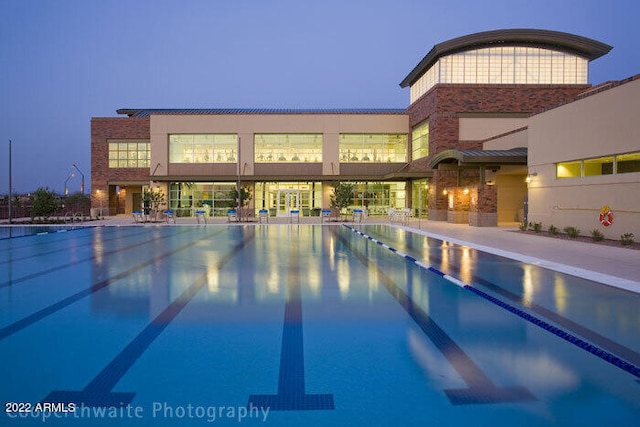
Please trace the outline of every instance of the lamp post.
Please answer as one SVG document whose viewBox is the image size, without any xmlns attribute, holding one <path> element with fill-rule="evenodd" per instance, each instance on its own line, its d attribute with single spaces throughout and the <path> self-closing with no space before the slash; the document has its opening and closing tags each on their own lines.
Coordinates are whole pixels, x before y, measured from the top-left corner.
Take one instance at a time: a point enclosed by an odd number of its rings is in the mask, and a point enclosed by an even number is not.
<svg viewBox="0 0 640 427">
<path fill-rule="evenodd" d="M 9 141 L 9 159 L 8 157 L 9 162 L 8 169 L 9 175 L 8 179 L 9 185 L 9 190 L 8 195 L 9 199 L 8 208 L 8 220 L 10 225 L 12 222 L 12 143 L 10 139 Z"/>
<path fill-rule="evenodd" d="M 69 180 L 70 179 L 76 175 L 74 173 L 70 173 L 66 180 L 65 179 L 64 188 L 64 194 L 65 196 L 68 195 L 69 192 L 67 184 Z"/>
<path fill-rule="evenodd" d="M 73 164 L 72 167 L 73 167 L 80 173 L 81 177 L 81 182 L 80 191 L 83 195 L 84 193 L 84 175 L 79 169 L 76 165 L 77 164 Z"/>
</svg>

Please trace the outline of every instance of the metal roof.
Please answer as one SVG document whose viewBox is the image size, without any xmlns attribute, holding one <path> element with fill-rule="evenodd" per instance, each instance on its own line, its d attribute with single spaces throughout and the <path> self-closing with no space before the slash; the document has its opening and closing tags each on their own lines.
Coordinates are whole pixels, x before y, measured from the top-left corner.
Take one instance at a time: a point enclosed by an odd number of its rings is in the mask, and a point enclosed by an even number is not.
<svg viewBox="0 0 640 427">
<path fill-rule="evenodd" d="M 281 114 L 285 115 L 302 114 L 369 114 L 398 115 L 407 114 L 406 109 L 379 108 L 359 109 L 355 108 L 349 109 L 297 109 L 275 108 L 221 108 L 173 109 L 158 109 L 150 108 L 136 109 L 124 108 L 116 110 L 117 114 L 125 114 L 131 117 L 148 117 L 152 114 L 177 115 L 223 115 L 246 114 Z"/>
<path fill-rule="evenodd" d="M 520 147 L 507 150 L 457 150 L 453 149 L 445 150 L 435 155 L 429 163 L 429 167 L 433 169 L 437 168 L 440 163 L 456 163 L 459 165 L 468 164 L 527 164 L 527 148 Z"/>
<path fill-rule="evenodd" d="M 599 41 L 567 33 L 554 31 L 534 29 L 504 29 L 477 33 L 460 37 L 437 44 L 430 51 L 404 79 L 400 84 L 402 88 L 410 86 L 441 57 L 455 53 L 489 47 L 508 46 L 523 46 L 544 48 L 574 54 L 592 61 L 608 53 L 612 47 Z"/>
</svg>

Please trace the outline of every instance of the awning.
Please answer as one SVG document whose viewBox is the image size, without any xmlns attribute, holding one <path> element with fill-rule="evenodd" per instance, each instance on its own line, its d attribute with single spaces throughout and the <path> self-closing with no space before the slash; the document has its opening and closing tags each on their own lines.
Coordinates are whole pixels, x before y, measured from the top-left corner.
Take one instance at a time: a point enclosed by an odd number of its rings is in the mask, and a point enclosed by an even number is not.
<svg viewBox="0 0 640 427">
<path fill-rule="evenodd" d="M 527 165 L 527 147 L 519 147 L 508 150 L 459 150 L 453 149 L 445 150 L 433 156 L 428 166 L 433 169 L 452 169 L 469 167 L 477 167 L 483 165 L 491 166 L 494 165 L 498 166 L 503 165 Z"/>
</svg>

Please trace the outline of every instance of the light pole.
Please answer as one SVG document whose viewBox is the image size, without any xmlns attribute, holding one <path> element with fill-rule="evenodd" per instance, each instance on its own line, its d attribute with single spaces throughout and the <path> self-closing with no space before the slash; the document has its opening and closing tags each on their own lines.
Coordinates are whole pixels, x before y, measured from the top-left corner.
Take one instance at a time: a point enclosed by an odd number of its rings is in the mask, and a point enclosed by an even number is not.
<svg viewBox="0 0 640 427">
<path fill-rule="evenodd" d="M 68 195 L 69 192 L 67 184 L 69 180 L 70 179 L 76 175 L 74 173 L 70 173 L 66 180 L 65 179 L 64 188 L 64 194 L 65 196 Z"/>
<path fill-rule="evenodd" d="M 79 169 L 76 165 L 77 164 L 73 164 L 72 167 L 73 167 L 80 173 L 81 177 L 81 183 L 80 190 L 83 195 L 84 193 L 84 175 Z"/>
<path fill-rule="evenodd" d="M 9 184 L 9 190 L 8 195 L 9 199 L 8 208 L 8 220 L 10 225 L 12 222 L 12 143 L 10 139 L 9 141 L 9 163 L 8 168 L 9 176 L 8 180 Z"/>
</svg>

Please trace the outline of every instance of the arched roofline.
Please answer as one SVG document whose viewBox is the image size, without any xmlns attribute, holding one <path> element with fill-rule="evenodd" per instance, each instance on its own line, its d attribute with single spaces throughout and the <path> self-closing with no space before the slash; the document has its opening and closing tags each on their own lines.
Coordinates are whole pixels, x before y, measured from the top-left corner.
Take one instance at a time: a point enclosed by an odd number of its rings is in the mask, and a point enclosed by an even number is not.
<svg viewBox="0 0 640 427">
<path fill-rule="evenodd" d="M 601 42 L 580 36 L 562 32 L 534 29 L 505 29 L 477 33 L 456 38 L 435 45 L 431 50 L 405 78 L 399 85 L 403 88 L 412 85 L 419 77 L 442 57 L 455 53 L 491 47 L 506 46 L 520 46 L 544 48 L 576 55 L 592 61 L 608 53 L 613 47 Z"/>
</svg>

